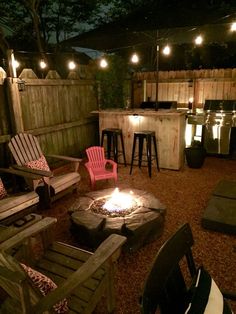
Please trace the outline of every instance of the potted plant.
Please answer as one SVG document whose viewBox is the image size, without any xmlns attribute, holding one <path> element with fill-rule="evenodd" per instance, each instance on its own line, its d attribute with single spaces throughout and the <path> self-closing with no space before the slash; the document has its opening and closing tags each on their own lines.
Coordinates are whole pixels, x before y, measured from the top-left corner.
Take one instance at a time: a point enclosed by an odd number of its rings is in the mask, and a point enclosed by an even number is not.
<svg viewBox="0 0 236 314">
<path fill-rule="evenodd" d="M 190 168 L 201 168 L 204 162 L 206 155 L 206 151 L 201 142 L 199 141 L 193 141 L 190 147 L 186 147 L 185 150 L 185 154 L 187 163 Z"/>
</svg>

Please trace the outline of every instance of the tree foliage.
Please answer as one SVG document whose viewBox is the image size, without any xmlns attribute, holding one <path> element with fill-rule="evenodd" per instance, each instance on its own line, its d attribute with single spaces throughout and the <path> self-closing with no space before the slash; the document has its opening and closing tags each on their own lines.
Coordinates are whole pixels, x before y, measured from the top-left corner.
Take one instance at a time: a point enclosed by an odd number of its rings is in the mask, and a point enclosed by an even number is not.
<svg viewBox="0 0 236 314">
<path fill-rule="evenodd" d="M 104 109 L 107 108 L 123 108 L 125 103 L 126 94 L 127 74 L 128 68 L 127 70 L 127 65 L 124 60 L 120 57 L 116 55 L 111 55 L 106 57 L 110 66 L 104 69 L 99 68 L 96 72 L 96 77 L 98 84 L 96 88 L 97 93 L 101 96 L 99 98 L 100 107 Z"/>
<path fill-rule="evenodd" d="M 9 42 L 11 47 L 19 49 L 24 49 L 42 52 L 48 50 L 51 44 L 54 43 L 57 48 L 61 40 L 84 31 L 85 26 L 100 18 L 97 15 L 102 4 L 108 2 L 105 0 L 30 0 L 1 0 L 0 5 L 0 11 L 2 18 L 1 22 L 11 31 L 5 37 Z"/>
</svg>

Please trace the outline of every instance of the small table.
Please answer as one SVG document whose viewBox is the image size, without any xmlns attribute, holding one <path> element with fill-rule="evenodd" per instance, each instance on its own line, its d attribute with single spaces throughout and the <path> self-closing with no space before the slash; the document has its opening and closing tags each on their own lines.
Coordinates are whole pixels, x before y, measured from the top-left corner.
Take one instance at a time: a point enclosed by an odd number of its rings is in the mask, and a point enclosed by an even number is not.
<svg viewBox="0 0 236 314">
<path fill-rule="evenodd" d="M 9 225 L 0 225 L 0 244 L 12 237 L 19 232 L 23 230 L 33 224 L 42 219 L 42 216 L 34 213 L 30 213 L 16 220 Z"/>
<path fill-rule="evenodd" d="M 124 247 L 125 250 L 131 251 L 135 251 L 145 244 L 158 237 L 162 234 L 166 210 L 165 206 L 152 194 L 142 190 L 132 190 L 134 199 L 136 200 L 138 205 L 131 213 L 121 217 L 112 217 L 98 213 L 93 212 L 90 208 L 93 203 L 97 200 L 111 195 L 114 189 L 107 189 L 103 190 L 90 192 L 79 198 L 70 209 L 72 225 L 71 230 L 78 241 L 83 244 L 90 247 L 95 248 L 111 234 L 115 233 L 123 235 L 127 237 L 127 241 Z M 130 189 L 121 190 L 122 193 L 129 193 Z"/>
</svg>

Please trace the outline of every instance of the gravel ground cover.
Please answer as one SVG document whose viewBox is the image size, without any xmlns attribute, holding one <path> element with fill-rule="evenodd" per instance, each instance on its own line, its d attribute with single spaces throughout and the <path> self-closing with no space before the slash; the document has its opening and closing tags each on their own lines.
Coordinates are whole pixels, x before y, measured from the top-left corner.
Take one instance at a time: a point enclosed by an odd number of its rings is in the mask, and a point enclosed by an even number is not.
<svg viewBox="0 0 236 314">
<path fill-rule="evenodd" d="M 153 169 L 152 179 L 148 177 L 147 167 L 140 168 L 134 166 L 132 175 L 129 175 L 129 166 L 118 165 L 118 181 L 117 186 L 122 189 L 128 188 L 132 189 L 143 189 L 153 194 L 165 205 L 167 210 L 164 231 L 161 237 L 143 247 L 133 254 L 123 253 L 120 258 L 118 264 L 116 278 L 117 304 L 116 314 L 133 314 L 140 313 L 139 306 L 139 297 L 141 294 L 144 281 L 153 260 L 159 248 L 171 234 L 175 232 L 178 227 L 187 221 L 191 226 L 195 241 L 194 250 L 193 252 L 197 265 L 203 264 L 213 277 L 218 285 L 225 290 L 236 291 L 236 236 L 225 234 L 204 229 L 201 225 L 201 218 L 208 201 L 214 188 L 219 181 L 223 179 L 230 180 L 236 180 L 236 160 L 212 157 L 207 157 L 202 168 L 198 169 L 191 169 L 186 165 L 179 171 L 175 171 L 163 169 L 158 173 Z M 57 217 L 58 221 L 55 233 L 56 239 L 70 243 L 74 245 L 78 245 L 70 231 L 70 217 L 68 213 L 69 210 L 79 196 L 86 192 L 90 191 L 89 177 L 82 163 L 80 170 L 82 177 L 77 193 L 69 194 L 54 203 L 51 209 L 41 212 L 44 215 Z M 113 181 L 97 182 L 96 190 L 114 187 Z M 106 313 L 103 301 L 97 308 L 96 313 Z M 236 314 L 236 302 L 233 302 L 232 307 Z"/>
</svg>

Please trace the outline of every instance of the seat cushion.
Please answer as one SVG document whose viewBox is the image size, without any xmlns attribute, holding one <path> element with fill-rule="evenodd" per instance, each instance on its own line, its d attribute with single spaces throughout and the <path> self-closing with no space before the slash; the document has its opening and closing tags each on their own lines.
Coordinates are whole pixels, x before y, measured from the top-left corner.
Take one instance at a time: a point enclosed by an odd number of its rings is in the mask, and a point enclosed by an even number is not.
<svg viewBox="0 0 236 314">
<path fill-rule="evenodd" d="M 50 171 L 49 165 L 48 164 L 43 154 L 39 159 L 30 161 L 25 164 L 26 167 L 33 169 L 48 171 Z"/>
<path fill-rule="evenodd" d="M 217 286 L 215 282 L 207 271 L 202 267 L 200 267 L 197 275 L 196 280 L 192 288 L 192 297 L 188 307 L 184 314 L 234 314 L 225 300 L 221 292 Z"/>
<path fill-rule="evenodd" d="M 205 210 L 203 216 L 201 220 L 202 225 L 204 228 L 226 233 L 232 234 L 236 234 L 236 199 L 228 198 L 224 197 L 212 196 L 209 201 Z"/>
<path fill-rule="evenodd" d="M 7 192 L 5 188 L 1 179 L 0 177 L 0 199 L 3 199 L 7 194 Z"/>
<path fill-rule="evenodd" d="M 39 290 L 42 294 L 44 296 L 51 291 L 57 288 L 57 285 L 49 278 L 43 274 L 22 263 L 21 264 L 21 265 L 24 270 L 27 274 L 33 283 Z M 66 313 L 68 312 L 68 308 L 67 301 L 68 300 L 64 299 L 59 302 L 53 306 L 55 313 Z"/>
</svg>

